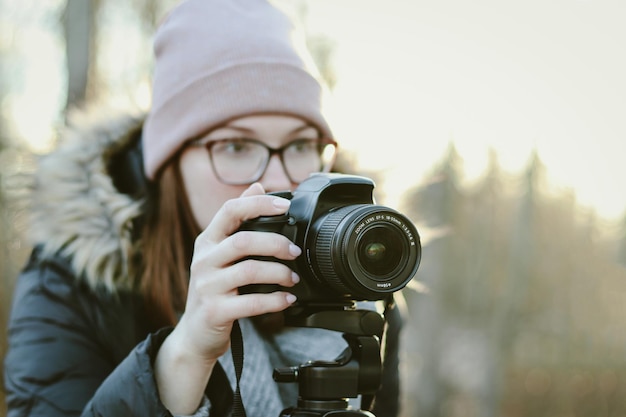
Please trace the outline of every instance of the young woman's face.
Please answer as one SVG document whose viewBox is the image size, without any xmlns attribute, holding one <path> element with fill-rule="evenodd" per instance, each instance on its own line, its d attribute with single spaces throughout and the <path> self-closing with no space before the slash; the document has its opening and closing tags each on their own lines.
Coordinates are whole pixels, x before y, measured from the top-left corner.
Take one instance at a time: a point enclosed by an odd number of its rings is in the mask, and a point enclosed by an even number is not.
<svg viewBox="0 0 626 417">
<path fill-rule="evenodd" d="M 251 163 L 244 166 L 233 165 L 229 162 L 232 155 L 236 154 L 238 159 L 247 153 L 248 144 L 260 150 L 262 144 L 275 149 L 300 140 L 315 141 L 319 136 L 318 130 L 301 119 L 285 115 L 256 115 L 239 118 L 213 130 L 195 142 L 196 144 L 209 146 L 187 146 L 181 155 L 180 166 L 183 181 L 193 214 L 199 227 L 206 228 L 217 211 L 225 201 L 238 197 L 251 183 L 245 183 L 248 176 L 245 171 L 250 169 Z M 267 167 L 258 180 L 267 192 L 293 190 L 297 185 L 285 171 L 279 155 L 275 154 L 270 157 Z M 226 140 L 245 138 L 245 142 Z M 251 159 L 256 152 L 250 151 Z M 258 172 L 262 170 L 261 163 Z"/>
</svg>

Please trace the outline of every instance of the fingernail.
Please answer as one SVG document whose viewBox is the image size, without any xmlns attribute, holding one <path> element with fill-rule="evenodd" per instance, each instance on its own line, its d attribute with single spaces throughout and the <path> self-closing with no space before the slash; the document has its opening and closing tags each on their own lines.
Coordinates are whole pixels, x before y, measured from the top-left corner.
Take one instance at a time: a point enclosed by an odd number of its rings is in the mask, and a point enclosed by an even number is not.
<svg viewBox="0 0 626 417">
<path fill-rule="evenodd" d="M 289 304 L 293 304 L 297 299 L 298 298 L 294 295 L 290 293 L 286 295 L 286 299 Z"/>
<path fill-rule="evenodd" d="M 299 282 L 300 282 L 300 278 L 298 274 L 294 272 L 292 272 L 291 278 L 293 283 L 296 284 Z"/>
<path fill-rule="evenodd" d="M 274 207 L 284 210 L 286 210 L 290 205 L 290 200 L 289 200 L 282 198 L 275 198 L 273 201 L 273 202 Z"/>
<path fill-rule="evenodd" d="M 299 256 L 302 252 L 302 251 L 298 246 L 294 244 L 290 244 L 289 249 L 289 253 L 293 256 L 295 257 Z"/>
</svg>

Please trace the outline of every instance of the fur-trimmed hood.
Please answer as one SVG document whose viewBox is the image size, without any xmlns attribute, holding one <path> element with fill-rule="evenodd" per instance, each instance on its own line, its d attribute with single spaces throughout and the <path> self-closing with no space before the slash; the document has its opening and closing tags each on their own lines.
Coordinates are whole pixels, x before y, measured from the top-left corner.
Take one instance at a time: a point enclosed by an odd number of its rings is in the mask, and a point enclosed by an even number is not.
<svg viewBox="0 0 626 417">
<path fill-rule="evenodd" d="M 63 134 L 58 146 L 54 151 L 39 160 L 35 176 L 32 204 L 31 236 L 35 244 L 42 245 L 44 255 L 59 254 L 70 258 L 77 277 L 86 281 L 93 289 L 103 287 L 112 292 L 131 287 L 138 273 L 130 267 L 134 243 L 132 237 L 133 220 L 142 213 L 142 202 L 118 191 L 106 169 L 111 157 L 140 135 L 144 117 L 126 115 L 97 120 L 81 120 Z"/>
</svg>

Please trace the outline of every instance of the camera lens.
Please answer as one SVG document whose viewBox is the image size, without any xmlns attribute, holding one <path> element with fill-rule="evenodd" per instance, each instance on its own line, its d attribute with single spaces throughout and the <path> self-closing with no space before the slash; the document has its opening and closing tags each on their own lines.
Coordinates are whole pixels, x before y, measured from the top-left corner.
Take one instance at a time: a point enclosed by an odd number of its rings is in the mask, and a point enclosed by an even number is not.
<svg viewBox="0 0 626 417">
<path fill-rule="evenodd" d="M 392 229 L 379 226 L 365 232 L 358 245 L 358 260 L 365 272 L 375 277 L 385 278 L 396 269 L 397 269 L 402 259 L 402 237 Z"/>
<path fill-rule="evenodd" d="M 328 285 L 345 297 L 373 300 L 381 299 L 387 294 L 401 289 L 412 279 L 418 268 L 421 256 L 421 249 L 418 232 L 410 220 L 394 210 L 383 206 L 363 204 L 346 206 L 330 211 L 317 219 L 309 234 L 310 244 L 306 245 L 311 249 L 308 255 L 310 268 L 319 281 Z"/>
</svg>

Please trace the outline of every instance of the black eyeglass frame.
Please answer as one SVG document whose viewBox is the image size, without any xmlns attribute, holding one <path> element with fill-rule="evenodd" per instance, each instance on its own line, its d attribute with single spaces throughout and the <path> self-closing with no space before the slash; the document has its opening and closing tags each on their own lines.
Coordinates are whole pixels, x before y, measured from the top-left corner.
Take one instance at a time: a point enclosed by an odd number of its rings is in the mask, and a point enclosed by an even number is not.
<svg viewBox="0 0 626 417">
<path fill-rule="evenodd" d="M 333 146 L 334 150 L 333 155 L 329 162 L 324 166 L 320 167 L 320 170 L 314 172 L 328 172 L 332 167 L 336 156 L 337 142 L 330 138 L 322 137 L 311 139 L 296 139 L 278 148 L 271 147 L 259 140 L 248 138 L 229 138 L 202 142 L 198 140 L 189 142 L 190 146 L 204 147 L 207 151 L 213 172 L 220 182 L 227 185 L 249 185 L 261 179 L 266 171 L 272 156 L 278 155 L 284 172 L 292 183 L 298 184 L 304 180 L 294 180 L 288 170 L 283 157 L 284 151 L 298 142 L 315 142 L 319 149 L 322 149 L 329 145 Z M 213 156 L 212 149 L 215 145 L 234 141 L 253 143 L 261 146 L 268 150 L 268 156 L 262 168 L 259 168 L 258 172 L 252 179 L 244 181 L 230 181 L 222 177 L 219 173 L 213 161 Z"/>
</svg>

